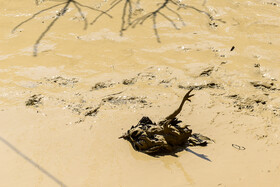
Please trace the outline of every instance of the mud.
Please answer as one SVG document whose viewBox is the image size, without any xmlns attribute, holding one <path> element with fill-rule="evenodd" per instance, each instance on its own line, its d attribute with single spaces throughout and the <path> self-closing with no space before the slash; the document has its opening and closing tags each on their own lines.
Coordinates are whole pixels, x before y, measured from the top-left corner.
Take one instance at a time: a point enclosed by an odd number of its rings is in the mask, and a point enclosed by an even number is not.
<svg viewBox="0 0 280 187">
<path fill-rule="evenodd" d="M 0 186 L 148 186 L 275 186 L 279 185 L 280 165 L 279 161 L 280 127 L 280 68 L 279 60 L 280 38 L 279 1 L 275 0 L 230 1 L 218 0 L 180 1 L 205 12 L 199 12 L 191 8 L 182 8 L 178 10 L 182 19 L 178 19 L 178 15 L 167 9 L 160 11 L 174 22 L 171 22 L 158 13 L 156 20 L 156 27 L 153 19 L 149 18 L 141 25 L 127 29 L 121 33 L 124 0 L 109 12 L 112 17 L 105 15 L 91 26 L 90 24 L 100 13 L 80 5 L 81 12 L 71 3 L 65 13 L 62 9 L 64 5 L 47 9 L 65 1 L 37 1 L 37 3 L 29 1 L 8 1 L 0 0 L 0 116 L 1 122 L 0 131 L 1 179 Z M 153 157 L 134 150 L 130 143 L 118 137 L 136 124 L 143 116 L 147 116 L 154 122 L 160 122 L 164 116 L 175 110 L 182 97 L 189 89 L 193 89 L 195 96 L 182 110 L 177 117 L 183 122 L 177 125 L 188 125 L 193 131 L 187 142 L 188 146 L 173 155 Z M 132 4 L 132 19 L 146 15 L 159 6 L 153 1 L 142 1 L 138 4 Z M 113 1 L 99 1 L 79 0 L 80 4 L 87 5 L 96 9 L 105 10 L 111 6 Z M 60 17 L 40 41 L 37 50 L 37 57 L 33 56 L 35 43 L 52 21 Z M 190 145 L 199 144 L 204 134 L 216 142 L 203 147 Z M 169 4 L 169 8 L 177 11 L 177 6 Z M 47 10 L 31 18 L 35 13 L 43 9 Z M 30 20 L 13 30 L 17 25 L 30 18 Z"/>
</svg>

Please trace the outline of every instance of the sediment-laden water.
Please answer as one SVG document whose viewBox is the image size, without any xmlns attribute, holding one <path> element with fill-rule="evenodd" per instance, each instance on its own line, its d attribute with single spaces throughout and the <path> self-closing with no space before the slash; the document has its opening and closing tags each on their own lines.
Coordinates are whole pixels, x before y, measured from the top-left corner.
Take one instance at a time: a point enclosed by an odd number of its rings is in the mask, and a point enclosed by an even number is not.
<svg viewBox="0 0 280 187">
<path fill-rule="evenodd" d="M 40 1 L 37 6 L 33 1 L 8 1 L 0 0 L 0 130 L 1 186 L 175 186 L 275 186 L 279 183 L 280 165 L 278 157 L 280 138 L 279 130 L 280 100 L 280 1 L 273 0 L 231 1 L 217 0 L 181 1 L 188 6 L 178 10 L 175 4 L 170 3 L 155 17 L 148 18 L 145 22 L 120 33 L 121 28 L 127 24 L 127 15 L 131 15 L 132 21 L 158 8 L 157 2 L 132 2 L 132 10 L 123 16 L 125 1 L 121 1 L 109 12 L 90 24 L 102 11 L 119 2 L 82 0 L 70 3 L 66 11 L 61 11 L 63 1 Z M 117 138 L 144 116 L 148 116 L 154 121 L 158 121 L 172 112 L 177 107 L 185 93 L 192 88 L 195 95 L 190 103 L 186 104 L 178 118 L 197 132 L 203 133 L 216 142 L 205 147 L 188 148 L 176 156 L 168 156 L 156 158 L 137 152 L 125 141 Z M 35 12 L 46 9 L 39 14 Z M 60 4 L 60 6 L 48 8 Z"/>
</svg>

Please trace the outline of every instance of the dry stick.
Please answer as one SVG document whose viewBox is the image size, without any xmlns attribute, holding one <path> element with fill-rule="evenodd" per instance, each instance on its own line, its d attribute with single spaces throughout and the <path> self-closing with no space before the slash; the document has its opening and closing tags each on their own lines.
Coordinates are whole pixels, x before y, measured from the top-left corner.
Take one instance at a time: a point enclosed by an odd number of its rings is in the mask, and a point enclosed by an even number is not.
<svg viewBox="0 0 280 187">
<path fill-rule="evenodd" d="M 37 16 L 38 15 L 46 11 L 54 8 L 67 3 L 68 2 L 63 2 L 65 3 L 61 3 L 50 7 L 42 10 L 34 14 L 33 15 L 33 16 L 27 19 L 19 24 L 15 27 L 14 28 L 12 31 L 12 33 L 14 33 L 16 29 L 17 29 L 25 23 L 31 20 Z"/>
<path fill-rule="evenodd" d="M 33 56 L 37 56 L 38 46 L 40 42 L 45 35 L 51 28 L 60 17 L 63 16 L 68 7 L 72 0 L 68 0 L 66 4 L 63 8 L 63 10 L 62 8 L 59 15 L 58 13 L 58 15 L 49 25 L 45 30 L 39 37 L 35 43 L 33 49 Z"/>
<path fill-rule="evenodd" d="M 186 100 L 187 101 L 191 102 L 191 100 L 189 98 L 193 96 L 194 96 L 194 94 L 190 95 L 190 94 L 193 89 L 191 89 L 184 97 L 182 100 L 182 101 L 179 107 L 171 114 L 164 119 L 169 120 L 171 120 L 175 118 L 181 111 Z"/>
</svg>

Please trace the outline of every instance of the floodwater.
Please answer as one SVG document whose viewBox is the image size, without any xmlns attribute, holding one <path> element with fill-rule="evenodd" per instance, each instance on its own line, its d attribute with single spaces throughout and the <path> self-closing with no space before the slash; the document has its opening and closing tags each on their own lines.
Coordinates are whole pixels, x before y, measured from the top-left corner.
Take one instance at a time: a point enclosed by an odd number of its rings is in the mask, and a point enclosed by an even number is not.
<svg viewBox="0 0 280 187">
<path fill-rule="evenodd" d="M 189 6 L 179 9 L 171 2 L 154 17 L 149 18 L 142 24 L 127 29 L 120 34 L 123 22 L 126 26 L 128 12 L 123 16 L 125 1 L 107 1 L 77 0 L 76 4 L 71 2 L 61 17 L 61 8 L 65 5 L 63 0 L 38 1 L 38 5 L 32 1 L 8 1 L 0 0 L 0 140 L 1 186 L 119 186 L 123 187 L 140 186 L 273 186 L 279 185 L 280 165 L 279 157 L 280 131 L 279 123 L 280 109 L 280 0 L 260 0 L 244 1 L 215 0 L 181 1 Z M 185 107 L 179 118 L 195 131 L 215 139 L 215 143 L 202 147 L 188 148 L 174 156 L 153 157 L 134 151 L 129 143 L 117 138 L 144 116 L 148 116 L 156 122 L 172 112 L 180 102 L 181 98 L 191 88 L 196 88 L 194 98 Z M 143 0 L 132 2 L 131 20 L 134 20 L 158 8 L 161 1 L 149 2 Z M 118 2 L 108 14 L 104 14 L 95 22 L 91 24 L 99 14 Z M 243 146 L 246 150 L 239 150 L 231 144 Z"/>
</svg>

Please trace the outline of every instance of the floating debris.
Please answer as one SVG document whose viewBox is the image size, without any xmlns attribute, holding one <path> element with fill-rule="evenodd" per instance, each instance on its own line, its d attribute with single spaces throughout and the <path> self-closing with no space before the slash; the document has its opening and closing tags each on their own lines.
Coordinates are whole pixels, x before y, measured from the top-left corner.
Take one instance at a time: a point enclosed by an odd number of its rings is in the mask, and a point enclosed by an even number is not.
<svg viewBox="0 0 280 187">
<path fill-rule="evenodd" d="M 187 145 L 191 146 L 195 146 L 199 145 L 202 146 L 206 146 L 208 142 L 207 141 L 211 139 L 203 136 L 199 134 L 192 134 L 192 130 L 188 128 L 188 125 L 179 125 L 183 121 L 179 121 L 176 117 L 181 111 L 185 101 L 191 101 L 189 98 L 195 95 L 194 94 L 190 94 L 192 90 L 190 90 L 185 96 L 182 101 L 178 109 L 168 116 L 163 120 L 157 123 L 152 122 L 149 117 L 143 117 L 136 126 L 132 126 L 124 135 L 120 137 L 130 142 L 135 150 L 148 154 L 153 155 L 166 154 L 170 154 L 177 151 L 177 150 L 184 149 Z M 204 139 L 200 138 L 204 137 Z"/>
</svg>

